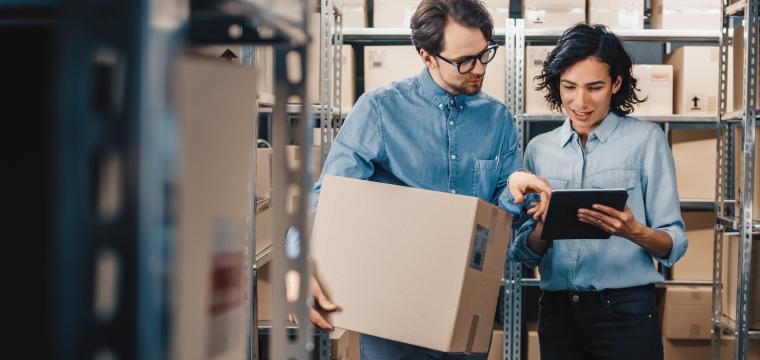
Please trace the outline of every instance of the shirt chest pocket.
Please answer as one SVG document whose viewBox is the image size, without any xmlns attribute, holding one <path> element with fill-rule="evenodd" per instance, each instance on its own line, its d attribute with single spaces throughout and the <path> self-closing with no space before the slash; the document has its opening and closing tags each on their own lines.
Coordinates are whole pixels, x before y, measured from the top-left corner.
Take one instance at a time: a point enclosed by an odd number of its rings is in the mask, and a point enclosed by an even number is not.
<svg viewBox="0 0 760 360">
<path fill-rule="evenodd" d="M 498 160 L 475 160 L 473 175 L 473 195 L 478 197 L 486 201 L 492 201 L 495 195 L 497 185 L 499 176 L 498 169 Z"/>
<path fill-rule="evenodd" d="M 639 183 L 638 178 L 639 172 L 635 170 L 623 169 L 615 169 L 611 170 L 607 170 L 595 173 L 589 176 L 589 183 L 592 188 L 601 189 L 606 189 L 621 188 L 627 190 L 630 196 Z"/>
</svg>

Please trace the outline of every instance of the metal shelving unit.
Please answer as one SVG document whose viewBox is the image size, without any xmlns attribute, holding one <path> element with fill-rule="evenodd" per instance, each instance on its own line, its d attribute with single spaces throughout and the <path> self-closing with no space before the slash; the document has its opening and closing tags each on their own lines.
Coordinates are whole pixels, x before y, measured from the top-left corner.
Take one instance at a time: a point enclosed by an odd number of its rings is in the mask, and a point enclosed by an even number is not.
<svg viewBox="0 0 760 360">
<path fill-rule="evenodd" d="M 720 353 L 721 337 L 725 331 L 736 337 L 735 359 L 747 359 L 749 339 L 760 339 L 760 330 L 748 328 L 752 277 L 758 275 L 751 272 L 752 259 L 753 235 L 760 232 L 760 225 L 753 220 L 753 209 L 755 152 L 755 128 L 758 119 L 756 85 L 760 75 L 755 71 L 758 60 L 760 1 L 754 0 L 742 0 L 730 5 L 730 0 L 722 0 L 722 22 L 720 48 L 720 113 L 717 123 L 716 195 L 717 219 L 715 229 L 714 243 L 712 307 L 712 359 L 719 359 Z M 728 112 L 726 106 L 728 62 L 728 35 L 735 18 L 743 18 L 745 47 L 743 54 L 744 74 L 742 83 L 744 104 L 744 109 L 740 111 Z M 737 291 L 737 308 L 734 321 L 725 316 L 722 308 L 723 288 L 723 248 L 724 236 L 730 232 L 738 232 L 740 244 L 739 249 Z M 730 145 L 732 131 L 738 127 L 743 129 L 742 160 L 743 174 L 735 174 L 731 165 L 735 161 Z M 736 201 L 729 201 L 735 195 L 728 193 L 735 176 L 741 176 L 741 193 Z"/>
</svg>

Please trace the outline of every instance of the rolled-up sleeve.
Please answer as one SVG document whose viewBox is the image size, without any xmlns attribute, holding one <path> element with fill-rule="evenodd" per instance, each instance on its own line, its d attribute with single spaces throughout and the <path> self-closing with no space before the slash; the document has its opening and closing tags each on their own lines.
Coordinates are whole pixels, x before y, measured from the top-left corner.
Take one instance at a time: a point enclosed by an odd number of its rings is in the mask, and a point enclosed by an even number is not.
<svg viewBox="0 0 760 360">
<path fill-rule="evenodd" d="M 382 117 L 379 109 L 372 97 L 365 93 L 360 97 L 335 138 L 318 180 L 314 184 L 312 195 L 312 211 L 315 211 L 323 180 L 325 175 L 332 175 L 366 180 L 374 173 L 375 165 L 384 154 L 384 147 L 382 133 Z"/>
<path fill-rule="evenodd" d="M 667 233 L 672 241 L 672 248 L 667 258 L 661 258 L 653 255 L 662 265 L 671 266 L 683 256 L 688 246 L 688 240 L 685 233 L 685 226 L 681 216 L 679 199 L 676 182 L 675 168 L 672 153 L 669 148 L 663 131 L 657 126 L 650 135 L 643 156 L 643 194 L 645 202 L 646 225 L 652 228 L 661 230 Z"/>
<path fill-rule="evenodd" d="M 522 262 L 529 267 L 535 267 L 540 263 L 542 256 L 535 253 L 528 246 L 528 237 L 535 228 L 537 222 L 527 215 L 526 210 L 529 206 L 521 206 L 522 211 L 519 216 L 514 216 L 513 235 L 513 241 L 511 242 L 508 256 L 510 261 Z M 532 172 L 534 171 L 532 160 L 531 144 L 529 144 L 526 150 L 524 163 L 526 168 Z M 532 201 L 538 200 L 536 194 L 527 196 L 524 204 L 528 204 Z M 510 195 L 509 200 L 513 200 Z"/>
</svg>

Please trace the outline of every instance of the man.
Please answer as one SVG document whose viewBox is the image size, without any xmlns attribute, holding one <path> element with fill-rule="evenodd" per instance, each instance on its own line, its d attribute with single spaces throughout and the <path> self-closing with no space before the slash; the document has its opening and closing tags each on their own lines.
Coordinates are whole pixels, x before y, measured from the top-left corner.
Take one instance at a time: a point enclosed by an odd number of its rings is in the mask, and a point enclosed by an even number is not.
<svg viewBox="0 0 760 360">
<path fill-rule="evenodd" d="M 358 100 L 335 140 L 314 190 L 316 200 L 325 175 L 334 175 L 479 197 L 514 213 L 520 210 L 519 206 L 526 192 L 540 192 L 546 197 L 551 190 L 545 181 L 525 171 L 517 171 L 521 166 L 521 157 L 515 125 L 505 105 L 480 91 L 488 63 L 494 58 L 498 47 L 492 42 L 493 23 L 483 4 L 476 0 L 422 0 L 411 21 L 412 40 L 425 66 L 419 75 L 364 94 Z M 362 335 L 362 359 L 485 358 L 482 356 L 446 354 L 385 339 Z M 312 290 L 318 307 L 329 312 L 337 309 L 323 294 L 316 280 L 312 280 Z M 328 330 L 333 327 L 314 309 L 311 319 L 317 326 Z M 531 215 L 538 216 L 543 213 L 546 201 L 542 201 Z"/>
</svg>

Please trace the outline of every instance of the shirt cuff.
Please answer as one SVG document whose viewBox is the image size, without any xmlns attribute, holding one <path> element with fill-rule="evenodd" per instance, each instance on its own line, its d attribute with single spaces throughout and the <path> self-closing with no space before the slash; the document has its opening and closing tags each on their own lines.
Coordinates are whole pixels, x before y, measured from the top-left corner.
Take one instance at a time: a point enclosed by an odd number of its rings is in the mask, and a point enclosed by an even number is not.
<svg viewBox="0 0 760 360">
<path fill-rule="evenodd" d="M 652 255 L 657 261 L 667 267 L 671 267 L 682 257 L 685 252 L 688 245 L 688 241 L 681 231 L 679 231 L 670 227 L 660 228 L 657 229 L 666 232 L 670 238 L 672 242 L 670 253 L 665 258 Z"/>
<path fill-rule="evenodd" d="M 510 248 L 509 261 L 523 262 L 528 267 L 532 268 L 538 265 L 542 261 L 542 256 L 537 254 L 530 249 L 528 245 L 528 239 L 530 234 L 535 228 L 536 224 L 536 220 L 530 218 L 521 225 L 514 238 Z"/>
</svg>

